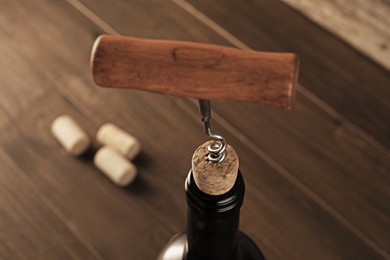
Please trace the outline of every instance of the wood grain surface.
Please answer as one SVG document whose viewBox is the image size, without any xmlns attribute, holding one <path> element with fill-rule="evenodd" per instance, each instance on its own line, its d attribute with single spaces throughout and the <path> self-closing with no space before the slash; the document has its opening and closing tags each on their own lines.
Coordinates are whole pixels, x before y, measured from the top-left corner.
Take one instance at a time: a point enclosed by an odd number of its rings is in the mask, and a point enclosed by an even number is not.
<svg viewBox="0 0 390 260">
<path fill-rule="evenodd" d="M 226 45 L 233 44 L 217 30 L 210 28 L 193 9 L 190 14 L 176 1 L 94 1 L 90 0 L 61 2 L 43 0 L 38 2 L 8 1 L 1 6 L 0 47 L 7 59 L 0 59 L 1 74 L 0 105 L 0 166 L 0 228 L 0 257 L 6 259 L 154 259 L 172 235 L 184 229 L 186 216 L 184 181 L 191 164 L 191 157 L 196 148 L 207 140 L 194 100 L 144 92 L 98 88 L 93 82 L 89 70 L 89 55 L 94 39 L 103 32 L 118 33 L 144 38 L 169 39 Z M 240 160 L 240 167 L 246 181 L 246 198 L 242 209 L 240 226 L 262 249 L 268 259 L 389 259 L 389 159 L 386 124 L 388 73 L 354 50 L 284 5 L 258 1 L 244 2 L 238 7 L 231 1 L 197 1 L 200 10 L 252 46 L 257 45 L 256 50 L 296 51 L 305 57 L 302 82 L 306 95 L 299 89 L 295 110 L 288 112 L 254 104 L 227 102 L 213 102 L 213 128 L 217 134 L 222 134 L 237 152 Z M 60 114 L 70 114 L 93 138 L 102 123 L 112 122 L 136 136 L 144 148 L 134 162 L 139 171 L 139 178 L 129 188 L 119 189 L 93 166 L 92 157 L 98 146 L 95 142 L 90 151 L 79 159 L 69 156 L 50 134 L 50 123 Z M 372 78 L 371 90 L 358 85 L 351 91 L 354 81 L 368 82 Z M 311 33 L 302 43 L 295 36 L 301 29 Z M 335 83 L 338 93 L 323 91 L 330 83 Z M 328 47 L 320 50 L 314 39 L 325 41 Z M 324 68 L 330 79 L 318 76 L 320 68 Z M 341 106 L 338 99 L 354 99 Z M 355 102 L 365 106 L 366 113 L 356 116 L 363 110 Z M 228 13 L 233 22 L 220 17 Z M 262 31 L 272 21 L 276 26 Z M 283 19 L 269 14 L 284 13 Z M 331 50 L 338 54 L 329 58 Z"/>
<path fill-rule="evenodd" d="M 280 108 L 291 109 L 294 101 L 295 88 L 298 78 L 298 57 L 291 53 L 272 53 L 248 51 L 229 47 L 191 42 L 143 39 L 116 35 L 101 35 L 94 43 L 91 56 L 91 65 L 93 77 L 96 84 L 104 87 L 136 89 L 172 95 L 211 100 L 231 100 L 261 103 Z"/>
<path fill-rule="evenodd" d="M 389 15 L 390 11 L 390 2 L 386 0 L 373 0 L 369 1 L 363 0 L 355 0 L 351 1 L 343 0 L 322 0 L 318 1 L 300 0 L 282 0 L 317 23 L 330 31 L 334 33 L 357 49 L 390 70 L 390 19 Z"/>
<path fill-rule="evenodd" d="M 288 6 L 279 1 L 265 0 L 242 4 L 237 2 L 220 0 L 210 3 L 206 0 L 188 1 L 231 33 L 235 38 L 227 37 L 220 27 L 215 28 L 220 35 L 224 35 L 230 41 L 237 44 L 237 38 L 247 46 L 257 50 L 276 51 L 290 51 L 298 54 L 300 58 L 300 75 L 299 80 L 303 87 L 299 88 L 297 95 L 304 95 L 333 116 L 352 123 L 355 129 L 366 136 L 373 143 L 390 151 L 390 130 L 388 122 L 390 121 L 390 104 L 389 100 L 390 94 L 390 73 L 385 69 L 330 33 L 324 30 Z M 239 13 L 240 19 L 230 19 L 233 13 Z M 209 24 L 204 18 L 195 12 L 200 21 Z M 178 3 L 182 0 L 173 0 Z"/>
</svg>

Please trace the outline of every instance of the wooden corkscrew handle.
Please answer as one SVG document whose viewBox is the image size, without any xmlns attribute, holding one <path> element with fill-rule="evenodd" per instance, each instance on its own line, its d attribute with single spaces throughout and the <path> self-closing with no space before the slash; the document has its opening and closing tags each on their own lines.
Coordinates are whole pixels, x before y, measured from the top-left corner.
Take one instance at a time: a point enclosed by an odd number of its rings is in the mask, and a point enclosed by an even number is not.
<svg viewBox="0 0 390 260">
<path fill-rule="evenodd" d="M 230 100 L 256 102 L 280 108 L 291 109 L 294 99 L 294 93 L 298 75 L 298 59 L 296 55 L 291 53 L 282 53 L 260 52 L 200 43 L 160 40 L 150 40 L 114 35 L 101 35 L 95 42 L 91 57 L 91 62 L 93 77 L 96 84 L 104 87 L 115 88 L 126 88 L 143 90 L 179 96 L 213 100 Z"/>
</svg>

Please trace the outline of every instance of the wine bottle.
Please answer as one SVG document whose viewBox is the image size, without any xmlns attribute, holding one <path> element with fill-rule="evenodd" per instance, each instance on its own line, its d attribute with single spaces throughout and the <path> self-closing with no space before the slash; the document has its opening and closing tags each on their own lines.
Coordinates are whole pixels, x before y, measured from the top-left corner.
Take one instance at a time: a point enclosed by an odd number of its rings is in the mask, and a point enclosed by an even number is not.
<svg viewBox="0 0 390 260">
<path fill-rule="evenodd" d="M 202 166 L 197 168 L 199 163 L 194 165 L 194 159 L 199 149 L 195 152 L 193 159 L 193 166 L 189 173 L 185 182 L 185 191 L 188 208 L 187 215 L 187 228 L 186 232 L 175 235 L 161 253 L 157 259 L 162 260 L 201 260 L 205 259 L 222 260 L 237 260 L 239 259 L 252 260 L 264 259 L 263 255 L 254 242 L 246 235 L 239 231 L 239 225 L 240 209 L 244 200 L 245 186 L 241 173 L 238 169 L 238 159 L 236 159 L 237 163 L 237 169 L 232 167 L 232 157 L 235 153 L 230 146 L 227 147 L 228 153 L 223 165 L 209 164 L 201 162 Z M 209 190 L 204 188 L 204 176 L 199 178 L 196 182 L 197 173 L 199 169 L 208 176 L 215 174 L 220 175 L 225 190 L 216 195 L 211 195 Z M 233 174 L 234 180 L 231 187 L 226 188 L 225 181 L 229 174 Z M 207 187 L 215 191 L 215 187 L 219 180 L 213 179 L 212 187 Z M 199 155 L 200 161 L 205 160 L 203 155 Z M 210 167 L 214 168 L 210 172 Z M 205 172 L 205 168 L 209 167 Z M 221 186 L 220 182 L 217 186 Z"/>
</svg>

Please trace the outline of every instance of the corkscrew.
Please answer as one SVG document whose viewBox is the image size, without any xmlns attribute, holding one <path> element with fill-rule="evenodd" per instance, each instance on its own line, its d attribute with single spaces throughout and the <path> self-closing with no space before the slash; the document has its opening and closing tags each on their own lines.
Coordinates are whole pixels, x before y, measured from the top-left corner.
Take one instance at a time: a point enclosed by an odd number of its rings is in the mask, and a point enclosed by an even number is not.
<svg viewBox="0 0 390 260">
<path fill-rule="evenodd" d="M 194 258 L 205 259 L 227 259 L 235 249 L 228 246 L 237 245 L 238 253 L 255 245 L 244 235 L 238 233 L 239 211 L 242 204 L 244 185 L 239 168 L 238 156 L 232 147 L 228 145 L 223 137 L 212 132 L 211 127 L 211 109 L 210 100 L 230 100 L 260 103 L 283 109 L 291 109 L 294 102 L 294 96 L 298 73 L 298 57 L 292 53 L 277 53 L 242 50 L 228 47 L 190 42 L 140 39 L 116 35 L 102 35 L 94 43 L 91 58 L 91 63 L 93 78 L 96 84 L 104 87 L 115 88 L 135 89 L 198 99 L 200 112 L 206 133 L 213 141 L 206 142 L 196 149 L 191 160 L 191 168 L 186 183 L 186 194 L 189 207 L 189 232 L 174 238 L 161 254 L 158 259 L 187 259 L 188 253 Z M 246 259 L 263 259 L 260 251 L 255 247 L 251 252 L 256 252 L 252 255 L 246 254 Z M 241 242 L 236 239 L 246 239 Z M 243 243 L 250 243 L 249 247 Z M 239 249 L 240 244 L 245 247 Z"/>
<path fill-rule="evenodd" d="M 213 163 L 218 163 L 223 161 L 226 155 L 226 142 L 224 138 L 222 136 L 218 135 L 212 133 L 211 126 L 211 105 L 209 100 L 199 99 L 199 108 L 202 119 L 202 121 L 204 124 L 205 130 L 207 135 L 215 141 L 208 146 L 208 151 L 207 160 Z"/>
<path fill-rule="evenodd" d="M 188 42 L 140 39 L 116 35 L 102 35 L 95 41 L 91 57 L 91 63 L 93 78 L 96 84 L 105 87 L 114 88 L 137 89 L 165 94 L 195 98 L 199 100 L 199 106 L 206 133 L 213 141 L 208 147 L 207 160 L 214 163 L 222 162 L 225 158 L 227 145 L 225 139 L 221 136 L 213 133 L 211 129 L 211 109 L 210 100 L 230 100 L 260 103 L 283 109 L 291 109 L 294 101 L 294 95 L 298 74 L 298 57 L 292 53 L 277 53 L 242 50 L 221 46 Z"/>
</svg>

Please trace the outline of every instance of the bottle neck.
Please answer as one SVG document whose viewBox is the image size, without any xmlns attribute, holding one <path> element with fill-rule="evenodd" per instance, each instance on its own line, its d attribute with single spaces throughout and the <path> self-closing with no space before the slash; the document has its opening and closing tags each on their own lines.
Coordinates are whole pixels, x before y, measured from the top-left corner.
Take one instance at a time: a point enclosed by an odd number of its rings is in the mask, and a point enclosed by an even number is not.
<svg viewBox="0 0 390 260">
<path fill-rule="evenodd" d="M 192 171 L 190 171 L 185 184 L 186 195 L 188 207 L 187 233 L 188 251 L 187 259 L 230 259 L 234 252 L 237 244 L 239 225 L 240 208 L 243 202 L 245 189 L 244 181 L 239 171 L 235 183 L 231 190 L 224 194 L 220 195 L 209 195 L 201 191 L 196 185 L 192 175 Z"/>
</svg>

